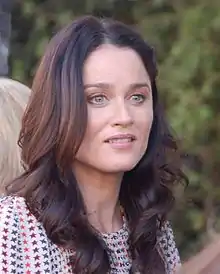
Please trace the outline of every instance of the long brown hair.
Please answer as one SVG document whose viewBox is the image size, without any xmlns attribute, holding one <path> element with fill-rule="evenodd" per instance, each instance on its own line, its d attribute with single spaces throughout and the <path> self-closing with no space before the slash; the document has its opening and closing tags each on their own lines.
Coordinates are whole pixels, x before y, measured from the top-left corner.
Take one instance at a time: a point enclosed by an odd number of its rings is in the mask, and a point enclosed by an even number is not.
<svg viewBox="0 0 220 274">
<path fill-rule="evenodd" d="M 137 166 L 129 172 L 125 173 L 122 183 L 119 200 L 125 211 L 131 233 L 129 242 L 132 261 L 132 272 L 141 271 L 141 273 L 165 273 L 164 266 L 155 246 L 157 241 L 158 221 L 162 223 L 173 204 L 174 199 L 170 188 L 183 177 L 178 165 L 175 169 L 167 159 L 167 153 L 170 149 L 177 154 L 176 143 L 171 134 L 159 104 L 156 83 L 156 77 L 157 71 L 153 49 L 145 42 L 139 34 L 121 23 L 105 19 L 100 20 L 91 16 L 78 19 L 60 31 L 51 41 L 41 61 L 33 83 L 33 93 L 23 121 L 19 144 L 22 150 L 22 159 L 26 167 L 26 172 L 9 187 L 9 193 L 24 196 L 31 211 L 42 223 L 50 239 L 56 244 L 68 249 L 74 249 L 76 253 L 72 260 L 73 272 L 78 273 L 93 273 L 102 274 L 110 271 L 110 266 L 107 249 L 103 242 L 96 234 L 90 226 L 85 216 L 85 206 L 75 178 L 71 168 L 72 162 L 84 136 L 87 124 L 87 108 L 84 96 L 82 75 L 84 62 L 90 53 L 104 43 L 110 43 L 120 47 L 128 47 L 136 51 L 141 58 L 150 77 L 153 91 L 153 98 L 154 118 L 147 151 Z"/>
</svg>

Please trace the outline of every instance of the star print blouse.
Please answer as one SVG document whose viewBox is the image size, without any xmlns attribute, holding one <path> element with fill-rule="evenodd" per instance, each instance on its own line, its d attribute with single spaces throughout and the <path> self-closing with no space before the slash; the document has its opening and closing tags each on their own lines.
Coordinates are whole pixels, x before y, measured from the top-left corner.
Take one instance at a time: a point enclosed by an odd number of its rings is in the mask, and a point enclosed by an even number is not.
<svg viewBox="0 0 220 274">
<path fill-rule="evenodd" d="M 8 196 L 0 199 L 0 274 L 10 273 L 21 274 L 70 274 L 72 273 L 69 261 L 70 251 L 62 249 L 50 241 L 47 236 L 43 226 L 27 208 L 24 198 L 18 197 L 12 197 Z M 131 266 L 131 262 L 128 255 L 128 240 L 129 232 L 125 221 L 123 226 L 119 231 L 112 233 L 102 234 L 102 237 L 109 249 L 109 254 L 111 270 L 111 274 L 117 274 L 128 273 Z M 164 261 L 167 274 L 174 274 L 177 269 L 180 265 L 179 255 L 176 247 L 172 230 L 167 222 L 162 229 L 161 235 L 158 240 L 159 242 L 160 253 Z"/>
</svg>

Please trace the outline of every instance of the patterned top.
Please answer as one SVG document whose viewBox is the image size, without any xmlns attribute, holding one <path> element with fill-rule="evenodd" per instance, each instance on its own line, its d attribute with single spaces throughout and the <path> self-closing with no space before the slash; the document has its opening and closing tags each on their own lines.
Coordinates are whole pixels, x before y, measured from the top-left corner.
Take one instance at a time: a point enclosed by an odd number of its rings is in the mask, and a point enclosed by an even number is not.
<svg viewBox="0 0 220 274">
<path fill-rule="evenodd" d="M 0 274 L 10 273 L 23 274 L 72 274 L 69 258 L 72 253 L 59 247 L 49 240 L 42 224 L 38 222 L 34 215 L 28 209 L 24 199 L 20 197 L 12 197 L 8 196 L 0 199 Z M 109 254 L 111 270 L 111 274 L 117 274 L 128 273 L 131 266 L 131 262 L 128 255 L 128 240 L 129 232 L 125 221 L 123 226 L 118 232 L 102 234 L 103 239 L 109 249 Z M 175 245 L 173 233 L 171 228 L 167 222 L 162 229 L 161 234 L 158 239 L 160 251 L 165 264 L 167 274 L 173 274 L 180 265 L 179 255 Z"/>
</svg>

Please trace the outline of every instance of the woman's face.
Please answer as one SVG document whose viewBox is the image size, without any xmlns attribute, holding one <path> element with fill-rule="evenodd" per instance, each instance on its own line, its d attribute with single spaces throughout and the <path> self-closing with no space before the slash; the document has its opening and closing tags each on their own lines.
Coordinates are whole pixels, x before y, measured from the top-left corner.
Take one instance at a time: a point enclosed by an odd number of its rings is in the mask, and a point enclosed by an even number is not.
<svg viewBox="0 0 220 274">
<path fill-rule="evenodd" d="M 120 48 L 113 45 L 103 45 L 91 53 L 85 63 L 83 77 L 87 101 L 88 113 L 88 121 L 86 133 L 75 159 L 75 165 L 85 166 L 106 173 L 115 173 L 128 171 L 135 167 L 147 149 L 148 141 L 153 119 L 152 91 L 149 76 L 140 58 L 136 52 L 128 48 Z"/>
</svg>

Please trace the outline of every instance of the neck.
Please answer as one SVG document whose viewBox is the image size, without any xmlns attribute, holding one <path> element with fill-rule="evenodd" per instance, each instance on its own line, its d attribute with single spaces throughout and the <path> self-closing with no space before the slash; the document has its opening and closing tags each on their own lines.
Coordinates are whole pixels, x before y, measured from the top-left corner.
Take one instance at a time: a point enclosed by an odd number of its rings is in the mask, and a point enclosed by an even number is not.
<svg viewBox="0 0 220 274">
<path fill-rule="evenodd" d="M 83 167 L 83 169 L 77 165 L 74 168 L 74 173 L 76 177 L 84 202 L 88 219 L 90 223 L 94 228 L 100 232 L 107 233 L 113 232 L 119 230 L 123 224 L 121 213 L 119 201 L 119 193 L 123 174 L 113 174 L 101 173 L 100 171 L 92 170 L 88 167 L 87 168 Z"/>
</svg>

